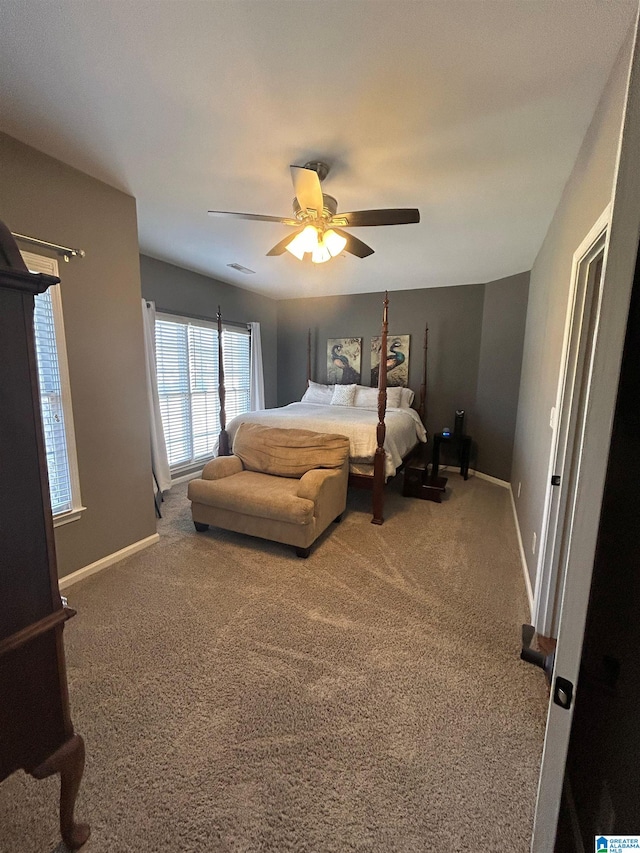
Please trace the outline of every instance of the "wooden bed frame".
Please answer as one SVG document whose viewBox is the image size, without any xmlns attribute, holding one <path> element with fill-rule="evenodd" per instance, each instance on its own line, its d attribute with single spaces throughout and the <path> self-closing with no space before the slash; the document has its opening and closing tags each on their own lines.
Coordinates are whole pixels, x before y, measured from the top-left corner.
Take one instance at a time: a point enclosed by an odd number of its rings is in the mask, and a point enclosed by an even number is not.
<svg viewBox="0 0 640 853">
<path fill-rule="evenodd" d="M 383 524 L 385 473 L 385 458 L 384 443 L 386 435 L 385 419 L 387 402 L 387 370 L 380 369 L 378 375 L 378 421 L 376 429 L 376 449 L 374 457 L 373 475 L 349 473 L 349 485 L 355 487 L 372 491 L 372 524 Z M 231 456 L 229 437 L 226 428 L 225 393 L 222 338 L 222 315 L 218 305 L 217 319 L 218 333 L 220 420 L 219 456 Z M 428 326 L 425 326 L 422 382 L 420 388 L 420 397 L 417 411 L 424 425 L 426 406 L 428 334 Z M 388 292 L 385 292 L 381 330 L 381 359 L 387 351 L 388 333 Z M 309 328 L 307 350 L 307 385 L 311 378 L 311 331 Z M 415 451 L 413 447 L 397 470 L 401 470 L 409 456 Z"/>
</svg>

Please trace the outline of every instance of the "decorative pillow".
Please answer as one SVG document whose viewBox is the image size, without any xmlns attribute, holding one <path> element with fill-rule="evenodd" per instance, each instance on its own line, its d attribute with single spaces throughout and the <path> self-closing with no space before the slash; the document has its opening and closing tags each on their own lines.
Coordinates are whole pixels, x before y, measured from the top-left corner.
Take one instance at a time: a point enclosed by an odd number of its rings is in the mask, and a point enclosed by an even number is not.
<svg viewBox="0 0 640 853">
<path fill-rule="evenodd" d="M 403 389 L 397 385 L 393 387 L 387 388 L 387 406 L 393 408 L 401 408 L 401 393 Z"/>
<path fill-rule="evenodd" d="M 309 381 L 309 386 L 302 398 L 302 402 L 330 405 L 333 394 L 334 386 L 326 385 Z"/>
<path fill-rule="evenodd" d="M 338 406 L 354 406 L 355 395 L 357 386 L 355 384 L 345 385 L 336 384 L 333 393 L 330 404 Z"/>
<path fill-rule="evenodd" d="M 353 405 L 357 407 L 362 407 L 373 408 L 377 407 L 378 397 L 378 389 L 375 387 L 367 387 L 358 385 L 356 388 L 355 399 Z"/>
<path fill-rule="evenodd" d="M 410 408 L 414 400 L 415 396 L 414 391 L 409 388 L 404 388 L 404 386 L 401 390 L 401 401 L 400 406 L 403 408 Z"/>
</svg>

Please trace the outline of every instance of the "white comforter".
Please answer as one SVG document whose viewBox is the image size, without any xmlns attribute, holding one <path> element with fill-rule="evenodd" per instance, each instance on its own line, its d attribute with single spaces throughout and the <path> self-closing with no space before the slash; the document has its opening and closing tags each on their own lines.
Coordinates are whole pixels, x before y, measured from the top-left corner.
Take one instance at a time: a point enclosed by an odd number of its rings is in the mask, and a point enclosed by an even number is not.
<svg viewBox="0 0 640 853">
<path fill-rule="evenodd" d="M 377 445 L 376 436 L 377 410 L 373 408 L 349 407 L 297 402 L 283 407 L 248 413 L 236 417 L 226 427 L 232 442 L 239 425 L 244 422 L 257 423 L 275 427 L 308 429 L 320 432 L 338 433 L 347 436 L 350 441 L 350 462 L 355 463 L 372 463 Z M 416 410 L 403 408 L 387 408 L 385 418 L 386 430 L 385 447 L 385 477 L 393 476 L 407 453 L 419 441 L 426 442 L 426 432 Z"/>
</svg>

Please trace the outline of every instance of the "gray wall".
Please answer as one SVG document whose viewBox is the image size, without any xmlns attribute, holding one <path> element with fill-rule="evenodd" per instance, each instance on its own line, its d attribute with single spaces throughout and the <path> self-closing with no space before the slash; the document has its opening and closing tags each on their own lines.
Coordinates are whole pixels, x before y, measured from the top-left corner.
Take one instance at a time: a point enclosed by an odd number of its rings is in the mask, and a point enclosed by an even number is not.
<svg viewBox="0 0 640 853">
<path fill-rule="evenodd" d="M 162 309 L 207 317 L 215 320 L 218 304 L 224 318 L 242 323 L 256 321 L 261 323 L 266 407 L 274 407 L 277 403 L 277 302 L 269 298 L 147 256 L 140 255 L 140 268 L 144 298 L 155 301 L 158 310 Z"/>
<path fill-rule="evenodd" d="M 419 290 L 394 291 L 390 294 L 389 323 L 391 334 L 411 334 L 409 384 L 418 399 L 422 376 L 424 325 L 429 324 L 427 396 L 427 428 L 432 433 L 453 424 L 455 410 L 462 407 L 466 412 L 465 428 L 474 438 L 476 467 L 485 473 L 508 480 L 511 463 L 512 432 L 517 402 L 522 341 L 515 331 L 524 329 L 528 273 L 494 283 Z M 368 385 L 370 372 L 370 337 L 380 334 L 383 295 L 378 292 L 348 296 L 281 300 L 278 304 L 278 401 L 280 406 L 301 398 L 306 384 L 307 329 L 312 328 L 312 378 L 326 382 L 326 341 L 331 337 L 355 336 L 363 338 L 362 384 Z M 490 434 L 495 422 L 493 407 L 498 399 L 506 416 L 499 435 Z M 499 311 L 501 298 L 505 307 Z M 489 301 L 485 311 L 486 293 Z"/>
<path fill-rule="evenodd" d="M 152 495 L 141 310 L 136 211 L 136 200 L 7 136 L 0 133 L 0 218 L 14 231 L 86 250 L 86 258 L 59 264 L 82 500 L 87 509 L 79 520 L 55 529 L 60 577 L 155 533 L 156 529 Z"/>
<path fill-rule="evenodd" d="M 611 199 L 619 135 L 621 126 L 631 43 L 627 40 L 613 69 L 543 244 L 532 268 L 514 451 L 512 479 L 515 497 L 521 482 L 521 495 L 515 502 L 531 581 L 534 586 L 539 554 L 531 549 L 534 531 L 539 542 L 542 524 L 552 437 L 549 414 L 556 401 L 573 255 Z"/>
<path fill-rule="evenodd" d="M 473 434 L 478 446 L 478 468 L 483 471 L 506 481 L 510 480 L 525 327 L 529 284 L 529 272 L 485 284 L 476 402 L 473 417 L 474 423 Z"/>
</svg>

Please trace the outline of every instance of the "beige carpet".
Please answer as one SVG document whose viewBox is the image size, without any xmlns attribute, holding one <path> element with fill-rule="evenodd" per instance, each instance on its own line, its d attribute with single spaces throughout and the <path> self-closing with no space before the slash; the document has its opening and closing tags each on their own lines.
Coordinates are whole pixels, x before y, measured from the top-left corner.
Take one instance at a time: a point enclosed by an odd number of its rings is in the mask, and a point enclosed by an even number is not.
<svg viewBox="0 0 640 853">
<path fill-rule="evenodd" d="M 174 488 L 165 503 L 159 544 L 68 589 L 69 600 L 80 613 L 65 629 L 71 700 L 76 729 L 86 738 L 88 760 L 77 813 L 93 825 L 86 853 L 314 851 L 377 851 L 528 851 L 546 709 L 543 674 L 518 660 L 520 625 L 528 616 L 508 491 L 485 481 L 453 477 L 450 499 L 441 505 L 401 497 L 397 484 L 391 486 L 384 526 L 370 525 L 367 493 L 351 491 L 345 519 L 318 542 L 308 560 L 299 560 L 288 547 L 218 531 L 196 534 L 190 521 L 185 485 Z M 0 785 L 0 852 L 5 853 L 49 853 L 58 847 L 55 780 L 36 782 L 20 772 Z"/>
</svg>

